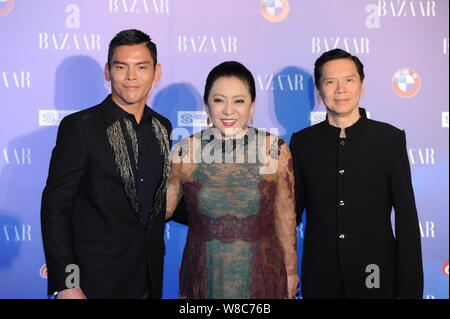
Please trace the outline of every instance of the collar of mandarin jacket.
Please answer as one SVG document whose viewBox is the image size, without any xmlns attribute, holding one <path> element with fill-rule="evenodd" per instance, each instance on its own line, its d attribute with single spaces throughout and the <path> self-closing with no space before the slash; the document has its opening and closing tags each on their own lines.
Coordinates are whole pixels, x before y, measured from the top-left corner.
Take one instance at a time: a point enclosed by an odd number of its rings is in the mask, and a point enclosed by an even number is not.
<svg viewBox="0 0 450 319">
<path fill-rule="evenodd" d="M 123 183 L 124 189 L 132 207 L 134 213 L 141 223 L 144 224 L 139 213 L 139 204 L 137 196 L 134 174 L 129 154 L 127 150 L 126 144 L 121 127 L 118 114 L 116 107 L 119 107 L 112 100 L 111 95 L 109 95 L 102 103 L 102 109 L 103 115 L 106 125 L 106 130 L 108 141 L 111 147 L 117 169 Z M 164 207 L 165 197 L 169 172 L 169 154 L 170 150 L 169 139 L 169 133 L 167 130 L 156 117 L 153 110 L 146 106 L 146 110 L 150 112 L 147 116 L 152 120 L 152 128 L 159 145 L 163 163 L 163 177 L 156 193 L 152 208 L 150 213 L 150 217 L 145 224 L 149 227 L 153 219 L 154 215 L 162 212 Z M 126 133 L 133 139 L 135 132 L 131 129 L 132 125 L 126 125 L 127 128 Z"/>
<path fill-rule="evenodd" d="M 355 140 L 359 138 L 362 134 L 366 126 L 368 121 L 366 111 L 364 108 L 359 108 L 360 117 L 357 122 L 355 122 L 352 126 L 345 128 L 346 138 L 348 139 Z M 323 129 L 326 134 L 339 138 L 341 129 L 330 124 L 329 123 L 327 114 L 325 120 L 321 124 Z"/>
</svg>

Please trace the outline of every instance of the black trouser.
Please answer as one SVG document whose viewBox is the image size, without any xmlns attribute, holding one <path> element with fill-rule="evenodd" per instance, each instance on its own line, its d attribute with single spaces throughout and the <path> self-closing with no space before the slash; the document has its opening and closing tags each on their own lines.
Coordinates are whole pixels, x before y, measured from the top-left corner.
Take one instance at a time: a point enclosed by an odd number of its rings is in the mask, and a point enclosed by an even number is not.
<svg viewBox="0 0 450 319">
<path fill-rule="evenodd" d="M 146 276 L 145 281 L 147 283 L 145 288 L 141 295 L 140 294 L 139 299 L 155 299 L 153 292 L 152 287 L 151 281 L 148 275 L 148 272 L 146 272 Z"/>
</svg>

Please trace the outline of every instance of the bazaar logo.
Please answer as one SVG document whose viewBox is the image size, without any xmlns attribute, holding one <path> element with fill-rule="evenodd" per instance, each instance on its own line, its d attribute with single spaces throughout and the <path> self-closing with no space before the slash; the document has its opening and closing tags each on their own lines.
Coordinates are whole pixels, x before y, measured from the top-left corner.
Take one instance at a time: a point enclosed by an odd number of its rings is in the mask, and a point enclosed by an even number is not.
<svg viewBox="0 0 450 319">
<path fill-rule="evenodd" d="M 48 277 L 47 266 L 45 263 L 40 269 L 40 271 L 39 272 L 41 277 L 45 279 L 49 278 Z"/>
<path fill-rule="evenodd" d="M 421 81 L 418 73 L 411 69 L 406 68 L 398 71 L 394 76 L 392 80 L 392 87 L 395 93 L 401 97 L 408 98 L 413 96 L 417 94 L 421 87 Z"/>
<path fill-rule="evenodd" d="M 447 261 L 442 268 L 443 271 L 448 277 L 449 273 L 449 262 Z"/>
<path fill-rule="evenodd" d="M 14 5 L 14 0 L 0 0 L 0 17 L 8 15 L 12 10 Z"/>
<path fill-rule="evenodd" d="M 280 22 L 284 20 L 289 14 L 290 6 L 288 0 L 261 0 L 260 11 L 264 18 L 271 22 Z"/>
</svg>

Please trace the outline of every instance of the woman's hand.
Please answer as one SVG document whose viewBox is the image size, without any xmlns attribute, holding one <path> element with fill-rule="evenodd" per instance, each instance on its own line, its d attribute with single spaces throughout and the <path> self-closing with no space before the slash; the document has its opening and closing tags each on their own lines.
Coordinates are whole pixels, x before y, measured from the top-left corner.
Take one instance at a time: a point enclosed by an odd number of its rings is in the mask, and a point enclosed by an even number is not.
<svg viewBox="0 0 450 319">
<path fill-rule="evenodd" d="M 288 297 L 288 299 L 294 299 L 295 297 L 298 293 L 298 289 L 299 279 L 298 274 L 294 274 L 296 275 L 288 275 L 287 278 Z"/>
</svg>

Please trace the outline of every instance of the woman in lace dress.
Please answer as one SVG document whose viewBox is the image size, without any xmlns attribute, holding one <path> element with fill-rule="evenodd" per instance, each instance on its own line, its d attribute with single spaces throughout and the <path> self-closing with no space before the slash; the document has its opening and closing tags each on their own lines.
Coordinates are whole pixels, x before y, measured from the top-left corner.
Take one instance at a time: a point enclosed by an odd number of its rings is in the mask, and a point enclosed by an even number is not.
<svg viewBox="0 0 450 319">
<path fill-rule="evenodd" d="M 170 218 L 180 199 L 184 195 L 189 214 L 189 229 L 181 267 L 180 282 L 180 298 L 292 298 L 296 295 L 298 282 L 297 268 L 296 233 L 293 166 L 290 151 L 285 141 L 275 135 L 250 127 L 255 105 L 255 84 L 252 74 L 239 62 L 224 62 L 213 69 L 208 76 L 205 87 L 204 100 L 209 123 L 213 126 L 177 143 L 171 155 L 172 164 L 168 185 L 167 214 L 166 218 Z"/>
</svg>

